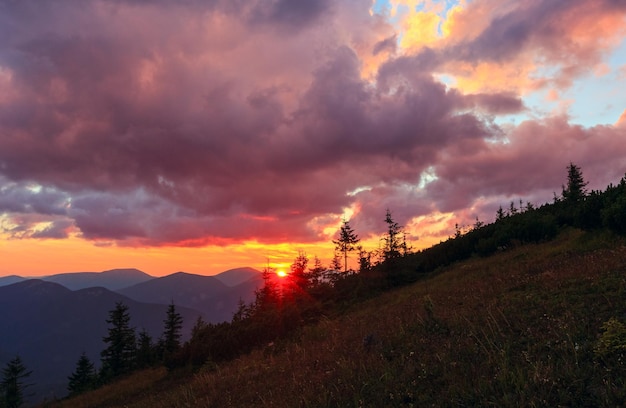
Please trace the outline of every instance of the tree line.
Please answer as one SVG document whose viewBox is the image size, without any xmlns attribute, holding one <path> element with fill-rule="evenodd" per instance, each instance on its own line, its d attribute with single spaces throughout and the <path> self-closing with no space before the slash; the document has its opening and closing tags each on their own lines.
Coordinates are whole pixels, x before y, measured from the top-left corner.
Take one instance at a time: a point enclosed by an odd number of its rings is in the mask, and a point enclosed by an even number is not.
<svg viewBox="0 0 626 408">
<path fill-rule="evenodd" d="M 171 358 L 181 347 L 181 332 L 183 320 L 180 314 L 176 310 L 174 303 L 168 305 L 164 322 L 164 328 L 161 336 L 156 342 L 144 328 L 137 334 L 135 329 L 130 324 L 131 319 L 128 306 L 119 301 L 110 312 L 106 321 L 109 325 L 107 335 L 103 337 L 103 341 L 106 346 L 101 352 L 101 366 L 99 370 L 95 368 L 95 364 L 89 359 L 85 352 L 81 354 L 76 364 L 75 371 L 68 376 L 68 384 L 67 388 L 70 397 L 89 391 L 139 369 L 160 365 L 168 365 Z M 10 360 L 2 371 L 2 380 L 0 384 L 0 408 L 18 408 L 24 403 L 24 393 L 31 384 L 26 383 L 26 379 L 31 375 L 32 371 L 28 370 L 22 361 L 20 355 Z"/>
<path fill-rule="evenodd" d="M 101 352 L 101 368 L 97 371 L 94 364 L 83 352 L 77 362 L 75 371 L 69 376 L 68 390 L 70 396 L 77 395 L 112 381 L 133 371 L 161 364 L 167 366 L 172 355 L 181 348 L 181 332 L 183 321 L 182 317 L 177 311 L 173 302 L 168 305 L 164 322 L 163 334 L 156 342 L 144 328 L 138 333 L 130 324 L 131 317 L 128 306 L 121 302 L 117 302 L 114 308 L 109 312 L 109 316 L 106 322 L 110 325 L 107 335 L 103 337 L 103 341 L 106 346 Z"/>
</svg>

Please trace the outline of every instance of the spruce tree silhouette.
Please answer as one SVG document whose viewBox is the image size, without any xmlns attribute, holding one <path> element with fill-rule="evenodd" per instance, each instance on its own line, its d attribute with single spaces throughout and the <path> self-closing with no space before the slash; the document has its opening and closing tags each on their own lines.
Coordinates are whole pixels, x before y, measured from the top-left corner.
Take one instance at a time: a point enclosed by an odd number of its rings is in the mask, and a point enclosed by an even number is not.
<svg viewBox="0 0 626 408">
<path fill-rule="evenodd" d="M 134 329 L 130 327 L 130 317 L 127 306 L 121 302 L 117 302 L 115 308 L 109 312 L 109 318 L 105 321 L 112 326 L 108 329 L 108 335 L 103 338 L 104 343 L 109 344 L 101 353 L 102 368 L 101 369 L 101 375 L 104 382 L 129 372 L 134 368 L 136 351 L 136 338 Z"/>
<path fill-rule="evenodd" d="M 19 356 L 16 356 L 14 359 L 10 360 L 2 371 L 2 381 L 0 384 L 0 388 L 2 391 L 2 407 L 11 408 L 17 408 L 22 405 L 24 398 L 24 389 L 32 384 L 25 384 L 23 380 L 31 375 L 32 371 L 27 370 Z"/>
<path fill-rule="evenodd" d="M 94 389 L 97 383 L 97 373 L 93 364 L 84 352 L 83 352 L 77 362 L 75 372 L 71 374 L 68 378 L 69 381 L 68 386 L 69 395 L 72 396 L 80 394 L 92 389 Z"/>
<path fill-rule="evenodd" d="M 347 272 L 347 267 L 348 253 L 355 250 L 357 245 L 360 240 L 357 235 L 351 227 L 348 220 L 343 219 L 339 234 L 339 238 L 337 240 L 333 240 L 334 245 L 335 243 L 336 250 L 343 254 L 344 258 L 344 272 Z"/>
<path fill-rule="evenodd" d="M 183 321 L 182 316 L 176 310 L 175 304 L 172 301 L 168 306 L 166 317 L 164 321 L 163 344 L 164 358 L 176 352 L 180 347 L 181 332 Z"/>
<path fill-rule="evenodd" d="M 384 220 L 387 225 L 387 232 L 383 239 L 385 243 L 385 246 L 383 250 L 383 259 L 386 261 L 390 259 L 396 258 L 401 255 L 400 249 L 402 248 L 402 244 L 400 240 L 400 237 L 403 232 L 402 227 L 398 223 L 393 220 L 392 215 L 389 209 L 387 209 L 386 212 L 385 220 Z"/>
<path fill-rule="evenodd" d="M 582 172 L 580 167 L 570 162 L 567 168 L 568 172 L 568 181 L 567 186 L 563 186 L 562 196 L 566 202 L 574 202 L 581 201 L 587 195 L 586 187 L 588 183 L 584 180 Z"/>
</svg>

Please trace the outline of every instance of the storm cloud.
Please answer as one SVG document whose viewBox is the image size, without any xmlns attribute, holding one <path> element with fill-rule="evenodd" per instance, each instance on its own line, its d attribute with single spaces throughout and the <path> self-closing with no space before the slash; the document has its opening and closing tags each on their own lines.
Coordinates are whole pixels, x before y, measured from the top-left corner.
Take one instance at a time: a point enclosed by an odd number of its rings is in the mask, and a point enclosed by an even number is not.
<svg viewBox="0 0 626 408">
<path fill-rule="evenodd" d="M 575 78 L 593 69 L 616 43 L 616 31 L 585 26 L 590 16 L 601 22 L 625 21 L 626 5 L 616 1 L 500 1 L 485 15 L 485 2 L 475 1 L 458 18 L 458 28 L 440 46 L 399 53 L 395 28 L 380 15 L 370 12 L 370 0 L 292 2 L 288 1 L 36 1 L 0 2 L 0 212 L 5 218 L 5 229 L 18 238 L 65 238 L 71 232 L 93 241 L 113 241 L 120 245 L 218 245 L 254 239 L 263 242 L 313 242 L 326 238 L 317 220 L 339 218 L 346 208 L 353 208 L 362 235 L 379 232 L 376 223 L 390 207 L 402 223 L 433 212 L 467 212 L 468 207 L 485 219 L 501 199 L 547 199 L 560 188 L 567 163 L 575 161 L 598 188 L 618 179 L 626 171 L 626 128 L 609 124 L 588 127 L 572 124 L 568 116 L 557 113 L 509 124 L 498 118 L 529 111 L 523 100 L 525 85 L 467 91 L 441 79 L 440 73 L 459 74 L 482 63 L 497 64 L 503 71 L 537 57 L 556 67 L 554 77 L 544 73 L 532 80 L 532 89 L 551 86 L 566 90 Z M 463 31 L 478 15 L 484 21 L 479 32 Z"/>
</svg>

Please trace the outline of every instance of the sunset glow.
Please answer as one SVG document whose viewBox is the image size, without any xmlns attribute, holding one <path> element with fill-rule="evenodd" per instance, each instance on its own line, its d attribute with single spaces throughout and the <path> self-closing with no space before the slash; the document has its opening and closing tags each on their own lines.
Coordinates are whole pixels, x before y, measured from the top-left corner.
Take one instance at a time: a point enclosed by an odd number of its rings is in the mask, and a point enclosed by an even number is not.
<svg viewBox="0 0 626 408">
<path fill-rule="evenodd" d="M 210 275 L 246 265 L 261 270 L 268 264 L 284 272 L 300 252 L 329 265 L 342 218 L 348 219 L 367 250 L 376 251 L 383 233 L 386 208 L 407 231 L 412 249 L 426 248 L 454 234 L 455 225 L 470 226 L 478 219 L 491 223 L 499 206 L 521 201 L 542 204 L 560 192 L 568 162 L 580 165 L 591 189 L 617 182 L 626 170 L 626 2 L 603 0 L 560 1 L 466 0 L 314 0 L 303 2 L 250 0 L 234 6 L 227 0 L 196 2 L 89 0 L 25 1 L 1 3 L 0 15 L 0 275 L 30 276 L 135 267 L 158 277 L 178 271 Z"/>
</svg>

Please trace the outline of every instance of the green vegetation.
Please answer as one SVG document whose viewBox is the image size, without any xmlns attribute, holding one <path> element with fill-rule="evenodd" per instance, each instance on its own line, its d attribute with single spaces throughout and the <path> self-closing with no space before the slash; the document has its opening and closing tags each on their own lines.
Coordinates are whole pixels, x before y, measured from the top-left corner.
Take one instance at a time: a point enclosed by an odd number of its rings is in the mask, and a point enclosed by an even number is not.
<svg viewBox="0 0 626 408">
<path fill-rule="evenodd" d="M 626 177 L 604 191 L 587 193 L 581 170 L 571 163 L 562 198 L 536 208 L 530 204 L 497 211 L 497 222 L 486 225 L 478 220 L 473 228 L 423 251 L 411 254 L 400 239 L 402 230 L 387 211 L 388 234 L 378 263 L 370 262 L 372 255 L 359 248 L 360 272 L 329 273 L 318 262 L 307 271 L 308 257 L 299 253 L 287 278 L 279 280 L 269 267 L 264 272 L 265 283 L 250 306 L 242 303 L 232 322 L 215 325 L 197 321 L 191 339 L 169 356 L 167 369 L 151 369 L 122 375 L 119 382 L 64 402 L 60 406 L 91 406 L 166 407 L 281 406 L 339 407 L 350 406 L 617 406 L 626 401 L 626 330 L 623 319 L 626 308 L 626 248 L 623 236 L 626 231 Z"/>
</svg>

